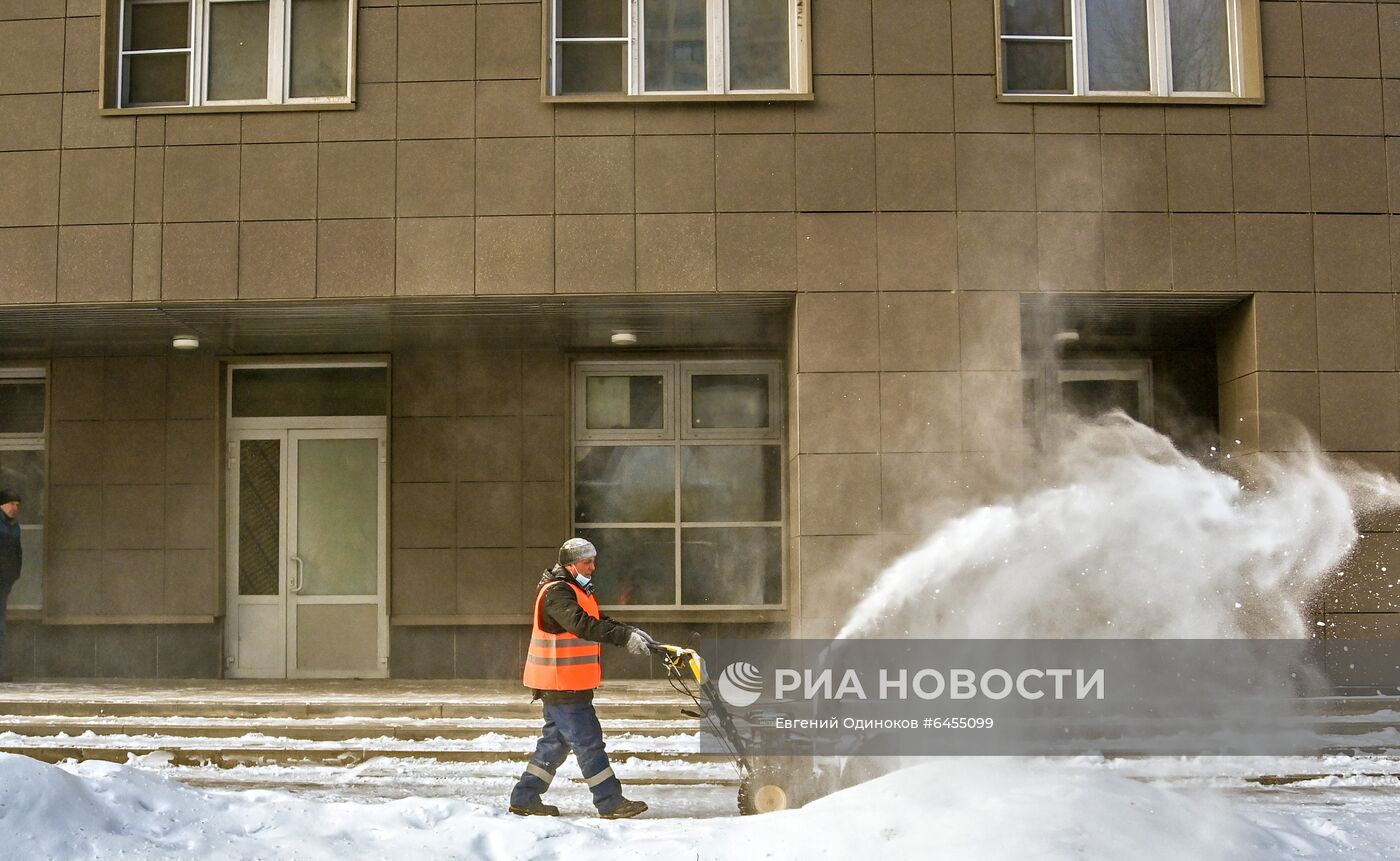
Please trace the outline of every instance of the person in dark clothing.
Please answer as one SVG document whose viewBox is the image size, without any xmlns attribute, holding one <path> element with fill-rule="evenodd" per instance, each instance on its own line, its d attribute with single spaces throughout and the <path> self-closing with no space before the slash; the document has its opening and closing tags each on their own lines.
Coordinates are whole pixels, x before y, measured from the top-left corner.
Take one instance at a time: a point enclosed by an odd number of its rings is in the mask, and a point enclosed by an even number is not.
<svg viewBox="0 0 1400 861">
<path fill-rule="evenodd" d="M 593 704 L 593 692 L 601 681 L 601 647 L 603 643 L 626 647 L 634 654 L 647 655 L 653 639 L 638 628 L 616 621 L 601 612 L 593 595 L 592 577 L 596 567 L 596 548 L 586 540 L 573 537 L 560 548 L 557 565 L 543 574 L 538 585 L 524 682 L 543 703 L 545 724 L 534 752 L 510 796 L 509 811 L 518 815 L 559 815 L 558 808 L 540 801 L 558 769 L 572 750 L 601 816 L 614 819 L 634 817 L 647 809 L 646 803 L 623 798 L 621 784 L 609 764 L 601 729 Z"/>
<path fill-rule="evenodd" d="M 0 490 L 0 683 L 12 680 L 6 669 L 5 647 L 6 627 L 5 618 L 9 596 L 12 588 L 21 575 L 22 561 L 21 529 L 17 519 L 21 501 L 19 496 L 14 490 Z"/>
</svg>

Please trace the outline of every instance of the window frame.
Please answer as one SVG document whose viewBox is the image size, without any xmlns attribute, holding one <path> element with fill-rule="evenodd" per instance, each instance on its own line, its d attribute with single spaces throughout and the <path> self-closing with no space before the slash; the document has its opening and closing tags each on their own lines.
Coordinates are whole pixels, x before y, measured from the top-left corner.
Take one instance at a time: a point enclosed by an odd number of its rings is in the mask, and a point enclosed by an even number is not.
<svg viewBox="0 0 1400 861">
<path fill-rule="evenodd" d="M 610 37 L 559 37 L 556 25 L 558 4 L 563 0 L 542 0 L 542 53 L 541 86 L 542 100 L 547 102 L 668 101 L 775 101 L 812 99 L 810 0 L 787 0 L 789 7 L 788 52 L 790 88 L 786 89 L 730 90 L 729 0 L 706 0 L 707 90 L 701 91 L 646 90 L 645 86 L 644 17 L 645 0 L 622 0 L 627 35 Z M 624 43 L 626 93 L 560 93 L 560 66 L 555 60 L 559 43 Z"/>
<path fill-rule="evenodd" d="M 781 359 L 718 360 L 688 359 L 661 361 L 640 358 L 635 361 L 597 360 L 582 359 L 574 362 L 571 387 L 572 431 L 569 442 L 568 498 L 570 534 L 578 535 L 580 530 L 645 528 L 671 531 L 674 536 L 673 553 L 674 600 L 668 604 L 636 604 L 604 605 L 606 609 L 631 611 L 667 611 L 685 614 L 701 614 L 709 612 L 758 613 L 787 610 L 789 595 L 787 575 L 790 533 L 787 525 L 788 473 L 783 395 L 781 389 L 784 378 Z M 778 603 L 728 604 L 683 603 L 683 534 L 686 529 L 751 527 L 779 529 L 780 555 L 778 577 L 780 597 Z M 682 519 L 682 452 L 688 446 L 769 446 L 779 450 L 779 519 L 770 521 L 686 521 Z M 578 454 L 579 449 L 614 446 L 668 447 L 673 451 L 673 510 L 670 522 L 615 522 L 581 523 L 575 520 Z M 649 436 L 637 436 L 635 431 L 590 431 L 584 427 L 586 380 L 588 376 L 615 376 L 621 373 L 653 373 L 662 366 L 672 369 L 665 377 L 666 432 L 646 431 Z M 688 433 L 690 381 L 696 375 L 733 372 L 766 374 L 769 378 L 770 424 L 764 429 L 741 428 L 726 436 L 712 435 L 710 430 Z"/>
<path fill-rule="evenodd" d="M 347 17 L 346 46 L 346 89 L 344 95 L 291 97 L 290 92 L 292 0 L 109 0 L 103 5 L 104 53 L 102 72 L 103 113 L 239 112 L 265 110 L 321 110 L 354 107 L 356 86 L 356 60 L 358 0 L 345 0 Z M 266 97 L 258 99 L 208 99 L 210 7 L 216 3 L 268 2 L 268 36 Z M 127 61 L 128 56 L 183 52 L 188 57 L 185 82 L 186 101 L 174 103 L 129 104 Z M 187 34 L 186 48 L 131 51 L 126 49 L 129 6 L 136 4 L 183 4 L 188 7 Z"/>
<path fill-rule="evenodd" d="M 45 503 L 48 497 L 49 485 L 48 438 L 51 427 L 51 390 L 49 368 L 45 365 L 0 366 L 0 381 L 24 380 L 41 382 L 44 388 L 44 408 L 42 429 L 36 433 L 0 433 L 0 451 L 39 451 L 43 472 L 42 481 Z M 21 532 L 37 532 L 39 544 L 38 559 L 33 558 L 33 554 L 27 554 L 25 568 L 37 566 L 37 603 L 21 603 L 22 592 L 17 591 L 34 583 L 33 574 L 21 577 L 21 583 L 28 581 L 24 587 L 17 585 L 8 604 L 8 614 L 20 618 L 32 617 L 42 613 L 44 606 L 44 592 L 47 552 L 45 541 L 47 533 L 47 507 L 36 500 L 22 501 L 22 509 L 38 512 L 38 523 L 21 524 Z"/>
<path fill-rule="evenodd" d="M 1231 92 L 1177 91 L 1171 88 L 1170 0 L 1144 0 L 1147 20 L 1148 65 L 1150 89 L 1143 91 L 1090 90 L 1088 84 L 1088 39 L 1086 25 L 1086 0 L 1064 0 L 1070 19 L 1068 35 L 1045 36 L 1003 33 L 1003 0 L 994 0 L 996 84 L 998 102 L 1042 102 L 1053 101 L 1086 102 L 1233 104 L 1263 104 L 1263 85 L 1262 46 L 1259 0 L 1225 0 L 1230 58 Z M 1071 92 L 1028 92 L 1007 90 L 1004 47 L 1007 42 L 1067 43 L 1070 53 Z"/>
</svg>

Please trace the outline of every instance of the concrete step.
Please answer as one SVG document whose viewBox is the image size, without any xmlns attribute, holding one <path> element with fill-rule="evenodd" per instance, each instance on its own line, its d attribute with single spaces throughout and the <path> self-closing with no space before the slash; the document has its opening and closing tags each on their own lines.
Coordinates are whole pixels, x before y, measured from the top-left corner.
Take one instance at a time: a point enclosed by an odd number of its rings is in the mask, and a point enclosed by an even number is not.
<svg viewBox="0 0 1400 861">
<path fill-rule="evenodd" d="M 13 745 L 0 743 L 0 753 L 12 753 L 51 763 L 74 759 L 126 763 L 133 757 L 159 756 L 173 766 L 215 766 L 223 768 L 268 765 L 330 765 L 348 767 L 359 765 L 372 759 L 428 759 L 440 762 L 461 763 L 523 762 L 529 750 L 414 749 L 338 746 L 331 747 L 219 745 L 215 744 L 130 744 L 111 746 L 94 746 L 91 739 L 35 740 L 35 744 Z M 609 754 L 616 758 L 630 758 L 645 762 L 722 763 L 731 760 L 727 755 L 685 751 L 633 750 L 609 744 Z"/>
</svg>

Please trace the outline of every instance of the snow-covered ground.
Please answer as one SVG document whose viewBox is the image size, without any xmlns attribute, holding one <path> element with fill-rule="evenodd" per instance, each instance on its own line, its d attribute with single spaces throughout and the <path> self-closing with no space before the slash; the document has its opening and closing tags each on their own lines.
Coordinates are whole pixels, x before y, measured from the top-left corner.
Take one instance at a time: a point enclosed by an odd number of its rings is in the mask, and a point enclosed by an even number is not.
<svg viewBox="0 0 1400 861">
<path fill-rule="evenodd" d="M 167 776 L 158 764 L 83 762 L 48 765 L 17 755 L 0 755 L 0 858 L 9 859 L 509 859 L 661 859 L 858 858 L 877 850 L 884 858 L 1245 859 L 1312 858 L 1391 859 L 1400 841 L 1400 768 L 1389 758 L 1336 758 L 1283 762 L 1231 760 L 1021 760 L 1005 758 L 943 759 L 918 764 L 817 801 L 800 810 L 747 818 L 692 818 L 697 812 L 674 808 L 672 795 L 635 785 L 629 793 L 650 800 L 653 810 L 637 821 L 609 822 L 585 816 L 586 789 L 569 783 L 550 792 L 578 817 L 519 819 L 501 811 L 499 787 L 509 783 L 509 773 L 497 774 L 492 799 L 477 795 L 472 784 L 486 775 L 463 781 L 460 797 L 409 797 L 391 801 L 325 801 L 283 791 L 194 788 Z M 1343 774 L 1314 785 L 1259 788 L 1238 777 L 1257 772 Z M 714 794 L 732 801 L 732 787 L 714 786 Z"/>
</svg>

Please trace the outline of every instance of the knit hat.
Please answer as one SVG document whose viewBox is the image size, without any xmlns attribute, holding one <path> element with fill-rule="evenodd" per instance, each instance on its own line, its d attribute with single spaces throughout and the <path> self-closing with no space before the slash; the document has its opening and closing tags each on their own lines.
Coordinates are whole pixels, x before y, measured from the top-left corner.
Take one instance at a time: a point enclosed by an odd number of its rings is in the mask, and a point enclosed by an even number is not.
<svg viewBox="0 0 1400 861">
<path fill-rule="evenodd" d="M 0 490 L 0 505 L 7 504 L 13 502 L 22 502 L 19 494 L 13 489 L 6 488 Z"/>
<path fill-rule="evenodd" d="M 596 557 L 597 551 L 593 544 L 585 539 L 579 538 L 569 538 L 561 547 L 558 554 L 558 563 L 562 566 L 568 565 L 581 560 Z"/>
</svg>

